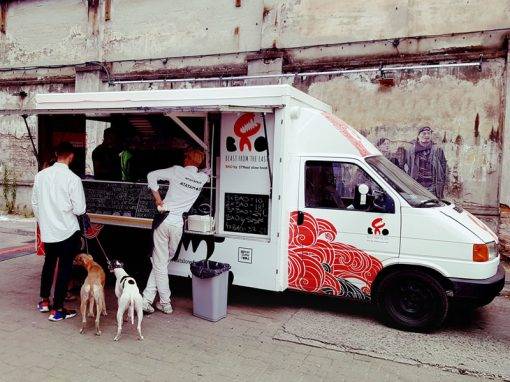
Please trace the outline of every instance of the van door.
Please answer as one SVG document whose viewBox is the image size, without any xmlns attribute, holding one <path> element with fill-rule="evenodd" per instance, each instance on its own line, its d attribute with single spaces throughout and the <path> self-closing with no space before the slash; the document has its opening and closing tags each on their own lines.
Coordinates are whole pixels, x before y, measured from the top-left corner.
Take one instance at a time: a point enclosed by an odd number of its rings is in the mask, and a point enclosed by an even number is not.
<svg viewBox="0 0 510 382">
<path fill-rule="evenodd" d="M 385 260 L 399 255 L 400 237 L 400 206 L 397 198 L 393 197 L 387 192 L 370 176 L 363 163 L 354 159 L 329 159 L 308 157 L 301 159 L 300 170 L 298 211 L 292 214 L 289 244 L 289 287 L 314 292 L 319 292 L 359 299 L 369 299 L 371 285 Z"/>
</svg>

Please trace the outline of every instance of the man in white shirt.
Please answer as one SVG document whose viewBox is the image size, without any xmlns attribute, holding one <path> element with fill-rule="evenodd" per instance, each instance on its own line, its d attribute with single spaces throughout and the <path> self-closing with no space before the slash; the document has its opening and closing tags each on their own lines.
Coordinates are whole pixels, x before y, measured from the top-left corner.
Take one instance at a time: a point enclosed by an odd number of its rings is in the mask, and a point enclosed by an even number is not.
<svg viewBox="0 0 510 382">
<path fill-rule="evenodd" d="M 170 293 L 168 274 L 168 266 L 170 259 L 174 255 L 182 235 L 183 219 L 182 214 L 188 212 L 198 197 L 209 177 L 206 172 L 199 172 L 198 169 L 204 161 L 205 156 L 203 152 L 198 150 L 189 150 L 185 152 L 184 167 L 176 166 L 151 172 L 147 175 L 148 185 L 152 192 L 157 206 L 169 213 L 165 220 L 153 231 L 154 248 L 152 254 L 152 269 L 145 289 L 143 293 L 144 301 L 144 312 L 149 313 L 154 312 L 153 304 L 157 291 L 159 294 L 159 300 L 156 304 L 157 309 L 168 314 L 173 312 L 170 300 Z M 164 180 L 169 182 L 169 189 L 163 201 L 159 192 L 158 180 Z"/>
<path fill-rule="evenodd" d="M 40 295 L 42 299 L 38 305 L 38 311 L 47 313 L 50 309 L 50 296 L 57 259 L 59 263 L 54 293 L 53 305 L 50 313 L 49 320 L 58 321 L 76 316 L 76 311 L 64 309 L 63 305 L 72 269 L 73 259 L 80 249 L 80 231 L 77 216 L 84 214 L 86 210 L 85 198 L 81 179 L 70 170 L 69 166 L 74 158 L 74 148 L 69 142 L 62 142 L 57 146 L 56 151 L 57 162 L 51 166 L 39 172 L 35 177 L 32 198 L 32 207 L 40 229 L 41 239 L 45 247 L 45 258 L 41 276 L 41 284 Z"/>
</svg>

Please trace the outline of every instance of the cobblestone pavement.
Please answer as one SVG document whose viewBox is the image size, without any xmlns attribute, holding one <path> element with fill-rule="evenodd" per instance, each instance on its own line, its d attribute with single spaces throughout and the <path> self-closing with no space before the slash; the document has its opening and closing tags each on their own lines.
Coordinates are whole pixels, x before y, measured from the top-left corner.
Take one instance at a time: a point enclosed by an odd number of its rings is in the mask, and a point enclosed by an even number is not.
<svg viewBox="0 0 510 382">
<path fill-rule="evenodd" d="M 228 317 L 216 323 L 211 323 L 192 316 L 189 280 L 171 282 L 174 290 L 174 314 L 167 315 L 157 312 L 143 320 L 144 341 L 137 341 L 135 328 L 126 322 L 120 343 L 113 342 L 115 327 L 114 316 L 116 305 L 111 286 L 107 287 L 107 306 L 109 315 L 101 321 L 103 336 L 95 337 L 91 321 L 89 332 L 79 335 L 80 317 L 56 323 L 48 322 L 47 315 L 35 311 L 42 259 L 32 255 L 0 261 L 0 381 L 7 381 L 169 381 L 173 380 L 188 381 L 404 381 L 467 381 L 484 379 L 481 375 L 464 375 L 437 367 L 404 360 L 388 360 L 373 354 L 364 355 L 354 349 L 329 348 L 317 341 L 308 345 L 274 339 L 285 325 L 290 325 L 305 312 L 311 326 L 331 318 L 330 301 L 318 304 L 309 296 L 288 293 L 280 294 L 235 287 L 230 297 Z M 339 322 L 346 320 L 354 325 L 358 324 L 357 318 L 365 320 L 363 309 L 335 301 L 345 307 L 337 313 Z M 392 340 L 398 344 L 401 339 L 400 332 L 391 332 Z M 376 321 L 371 321 L 372 327 L 386 329 Z"/>
</svg>

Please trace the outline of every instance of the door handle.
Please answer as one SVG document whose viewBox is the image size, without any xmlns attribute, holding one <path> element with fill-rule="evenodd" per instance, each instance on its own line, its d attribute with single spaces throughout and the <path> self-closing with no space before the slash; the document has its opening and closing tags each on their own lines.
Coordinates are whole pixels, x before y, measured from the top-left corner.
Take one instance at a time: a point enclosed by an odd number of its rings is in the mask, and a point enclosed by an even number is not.
<svg viewBox="0 0 510 382">
<path fill-rule="evenodd" d="M 297 224 L 298 226 L 303 224 L 304 222 L 304 212 L 300 211 L 298 211 L 297 214 Z"/>
</svg>

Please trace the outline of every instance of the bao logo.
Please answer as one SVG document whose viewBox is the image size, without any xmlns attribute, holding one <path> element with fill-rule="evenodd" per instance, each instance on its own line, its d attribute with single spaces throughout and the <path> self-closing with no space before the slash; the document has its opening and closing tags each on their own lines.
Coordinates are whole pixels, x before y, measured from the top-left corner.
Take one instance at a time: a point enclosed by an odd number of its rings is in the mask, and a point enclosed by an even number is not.
<svg viewBox="0 0 510 382">
<path fill-rule="evenodd" d="M 374 219 L 371 224 L 371 227 L 368 228 L 368 234 L 373 235 L 381 235 L 386 236 L 389 234 L 389 230 L 382 227 L 385 227 L 385 223 L 384 223 L 382 218 L 378 218 Z"/>
<path fill-rule="evenodd" d="M 233 132 L 237 138 L 230 136 L 226 138 L 226 147 L 228 152 L 234 152 L 238 150 L 242 152 L 246 147 L 249 152 L 254 148 L 257 152 L 261 152 L 267 150 L 267 141 L 264 136 L 260 136 L 254 140 L 254 143 L 252 147 L 252 138 L 261 131 L 262 125 L 255 120 L 255 113 L 243 113 L 236 121 L 234 124 Z"/>
</svg>

